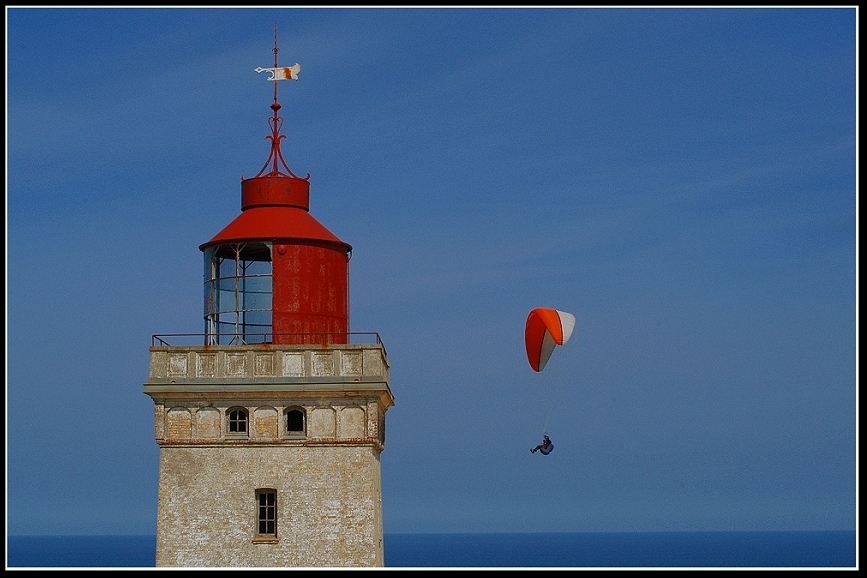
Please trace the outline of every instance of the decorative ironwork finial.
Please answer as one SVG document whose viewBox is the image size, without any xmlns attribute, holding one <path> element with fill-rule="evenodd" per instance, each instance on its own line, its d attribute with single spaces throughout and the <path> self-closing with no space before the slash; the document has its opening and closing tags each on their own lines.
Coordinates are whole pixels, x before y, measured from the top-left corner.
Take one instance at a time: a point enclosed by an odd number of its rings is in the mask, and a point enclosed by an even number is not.
<svg viewBox="0 0 867 578">
<path fill-rule="evenodd" d="M 283 157 L 280 147 L 281 140 L 287 137 L 280 133 L 283 123 L 283 119 L 278 113 L 281 107 L 278 101 L 278 86 L 276 81 L 283 80 L 298 80 L 298 75 L 301 69 L 300 64 L 296 63 L 290 67 L 278 67 L 278 61 L 277 23 L 275 20 L 274 49 L 274 68 L 259 67 L 254 70 L 258 73 L 268 72 L 272 75 L 266 80 L 274 82 L 274 101 L 270 107 L 273 111 L 273 116 L 268 120 L 271 128 L 271 134 L 264 137 L 272 142 L 269 156 L 265 164 L 256 177 L 267 176 L 271 177 L 280 176 L 285 177 L 300 178 L 291 171 Z M 277 161 L 285 168 L 286 173 L 282 172 Z M 303 180 L 311 178 L 309 172 Z M 270 171 L 266 172 L 270 164 Z"/>
</svg>

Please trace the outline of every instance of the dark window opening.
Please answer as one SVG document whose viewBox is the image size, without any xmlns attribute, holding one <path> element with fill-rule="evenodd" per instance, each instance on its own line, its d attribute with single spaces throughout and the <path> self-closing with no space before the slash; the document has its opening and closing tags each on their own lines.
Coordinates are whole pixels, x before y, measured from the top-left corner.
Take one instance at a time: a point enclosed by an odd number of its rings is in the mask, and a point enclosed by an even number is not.
<svg viewBox="0 0 867 578">
<path fill-rule="evenodd" d="M 276 537 L 277 506 L 276 501 L 276 490 L 266 489 L 256 490 L 257 510 L 257 534 L 261 536 L 271 536 Z"/>
<path fill-rule="evenodd" d="M 289 433 L 304 433 L 304 411 L 297 409 L 293 409 L 286 412 L 286 431 Z"/>
<path fill-rule="evenodd" d="M 228 431 L 231 433 L 247 433 L 247 412 L 243 409 L 234 409 L 229 412 L 228 427 Z"/>
</svg>

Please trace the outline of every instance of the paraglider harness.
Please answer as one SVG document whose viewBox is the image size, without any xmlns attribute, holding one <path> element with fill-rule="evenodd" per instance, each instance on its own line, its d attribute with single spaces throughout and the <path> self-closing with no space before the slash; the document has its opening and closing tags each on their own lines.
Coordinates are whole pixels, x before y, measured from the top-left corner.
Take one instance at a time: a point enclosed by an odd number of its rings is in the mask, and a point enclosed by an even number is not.
<svg viewBox="0 0 867 578">
<path fill-rule="evenodd" d="M 547 434 L 545 434 L 542 444 L 538 445 L 530 450 L 532 454 L 538 450 L 544 455 L 548 455 L 553 449 L 553 444 Z"/>
</svg>

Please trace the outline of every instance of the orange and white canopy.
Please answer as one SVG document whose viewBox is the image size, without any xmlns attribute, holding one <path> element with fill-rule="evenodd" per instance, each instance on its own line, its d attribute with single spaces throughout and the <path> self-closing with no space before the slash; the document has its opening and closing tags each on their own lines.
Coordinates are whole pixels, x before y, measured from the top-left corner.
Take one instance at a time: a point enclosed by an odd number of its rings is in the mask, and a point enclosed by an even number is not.
<svg viewBox="0 0 867 578">
<path fill-rule="evenodd" d="M 525 329 L 525 343 L 528 360 L 530 365 L 534 371 L 539 372 L 545 367 L 555 347 L 566 344 L 572 334 L 576 321 L 574 315 L 556 309 L 540 307 L 532 310 L 528 316 Z"/>
</svg>

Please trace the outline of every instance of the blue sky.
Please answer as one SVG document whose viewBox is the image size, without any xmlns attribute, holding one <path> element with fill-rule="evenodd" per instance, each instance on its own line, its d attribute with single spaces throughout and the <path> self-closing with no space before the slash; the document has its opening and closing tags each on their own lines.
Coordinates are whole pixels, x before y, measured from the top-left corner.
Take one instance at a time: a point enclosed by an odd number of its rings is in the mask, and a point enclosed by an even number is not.
<svg viewBox="0 0 867 578">
<path fill-rule="evenodd" d="M 155 534 L 158 462 L 151 399 L 143 393 L 151 334 L 202 332 L 202 244 L 240 213 L 240 175 L 255 176 L 266 160 L 272 85 L 252 69 L 273 64 L 274 21 L 279 25 L 280 64 L 301 63 L 300 81 L 280 83 L 286 161 L 296 174 L 311 173 L 311 214 L 354 249 L 350 268 L 351 330 L 379 332 L 388 351 L 395 406 L 389 410 L 382 464 L 385 532 L 528 532 L 855 529 L 857 519 L 857 13 L 844 9 L 445 9 L 56 9 L 7 8 L 7 534 Z M 573 336 L 538 375 L 529 368 L 522 341 L 526 315 L 539 305 L 572 312 L 578 321 Z M 550 456 L 530 453 L 546 425 L 556 447 Z"/>
</svg>

